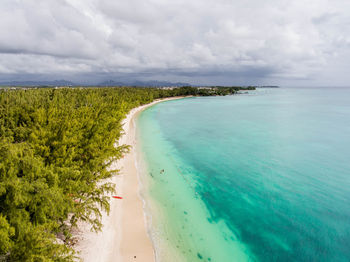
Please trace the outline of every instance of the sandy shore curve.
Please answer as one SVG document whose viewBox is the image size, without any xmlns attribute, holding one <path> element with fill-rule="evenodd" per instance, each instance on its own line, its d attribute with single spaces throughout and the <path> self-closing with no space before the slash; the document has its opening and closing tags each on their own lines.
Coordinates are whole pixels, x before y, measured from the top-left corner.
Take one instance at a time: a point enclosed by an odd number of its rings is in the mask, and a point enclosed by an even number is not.
<svg viewBox="0 0 350 262">
<path fill-rule="evenodd" d="M 136 152 L 135 148 L 136 142 L 136 129 L 135 120 L 141 111 L 157 103 L 182 98 L 184 97 L 173 97 L 164 99 L 156 100 L 151 103 L 132 109 L 123 121 L 123 125 L 124 133 L 118 142 L 119 145 L 125 144 L 131 146 L 130 151 L 125 157 L 112 164 L 111 169 L 120 169 L 119 175 L 113 177 L 111 180 L 116 186 L 117 194 L 123 197 L 123 199 L 115 199 L 111 198 L 110 215 L 103 211 L 102 221 L 103 227 L 101 232 L 97 233 L 89 231 L 89 225 L 80 224 L 79 228 L 79 232 L 76 233 L 78 241 L 76 249 L 80 254 L 80 258 L 86 262 L 108 262 L 123 261 L 127 262 L 131 261 L 150 262 L 155 262 L 155 254 L 153 245 L 149 236 L 146 221 L 144 210 L 143 201 L 140 195 L 140 187 L 136 162 Z"/>
</svg>

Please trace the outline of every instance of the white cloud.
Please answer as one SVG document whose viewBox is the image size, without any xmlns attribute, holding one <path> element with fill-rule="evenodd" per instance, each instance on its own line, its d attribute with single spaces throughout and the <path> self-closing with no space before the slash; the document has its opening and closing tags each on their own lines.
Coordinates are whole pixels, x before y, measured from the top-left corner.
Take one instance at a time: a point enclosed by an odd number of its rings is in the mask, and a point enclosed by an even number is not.
<svg viewBox="0 0 350 262">
<path fill-rule="evenodd" d="M 44 0 L 3 0 L 0 9 L 0 74 L 72 74 L 127 73 L 167 74 L 179 77 L 192 75 L 196 77 L 225 75 L 225 79 L 235 78 L 248 79 L 290 81 L 294 79 L 321 79 L 325 71 L 337 68 L 340 72 L 349 66 L 350 29 L 350 2 L 341 0 L 328 1 L 324 0 L 296 1 L 276 0 L 263 1 L 257 0 L 194 0 L 190 1 L 150 0 Z M 342 79 L 337 78 L 335 71 L 334 79 L 346 81 L 342 73 Z"/>
</svg>

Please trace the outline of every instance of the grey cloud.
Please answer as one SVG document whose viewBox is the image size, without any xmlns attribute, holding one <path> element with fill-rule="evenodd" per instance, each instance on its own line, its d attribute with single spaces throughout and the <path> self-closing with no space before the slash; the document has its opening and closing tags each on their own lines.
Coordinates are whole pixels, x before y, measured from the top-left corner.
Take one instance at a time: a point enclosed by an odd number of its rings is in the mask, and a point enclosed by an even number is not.
<svg viewBox="0 0 350 262">
<path fill-rule="evenodd" d="M 184 79 L 189 82 L 214 81 L 250 81 L 261 82 L 272 81 L 290 82 L 303 80 L 316 83 L 322 81 L 325 72 L 335 67 L 342 71 L 348 66 L 350 39 L 349 19 L 350 3 L 340 0 L 330 2 L 325 0 L 296 1 L 276 0 L 265 1 L 253 0 L 249 1 L 209 0 L 176 1 L 164 0 L 131 0 L 127 1 L 115 0 L 19 0 L 15 1 L 4 0 L 0 8 L 0 78 L 25 76 L 29 77 L 62 76 L 72 79 L 111 78 L 115 77 L 154 78 Z M 335 71 L 334 80 L 345 82 L 344 73 L 339 79 Z"/>
<path fill-rule="evenodd" d="M 321 15 L 316 17 L 312 18 L 312 22 L 316 24 L 320 24 L 330 22 L 332 19 L 337 17 L 337 13 L 325 13 Z"/>
</svg>

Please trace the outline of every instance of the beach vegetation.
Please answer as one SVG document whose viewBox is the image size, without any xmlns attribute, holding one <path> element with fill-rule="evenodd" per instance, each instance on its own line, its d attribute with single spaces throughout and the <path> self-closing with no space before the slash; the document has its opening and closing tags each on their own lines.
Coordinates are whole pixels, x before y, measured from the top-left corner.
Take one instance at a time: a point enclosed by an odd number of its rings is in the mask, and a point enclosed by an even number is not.
<svg viewBox="0 0 350 262">
<path fill-rule="evenodd" d="M 151 102 L 156 99 L 176 96 L 203 95 L 223 95 L 234 93 L 237 89 L 216 87 L 208 89 L 201 89 L 188 86 L 169 90 L 157 88 L 68 88 L 56 89 L 52 88 L 4 90 L 0 91 L 0 261 L 74 261 L 76 255 L 73 248 L 75 241 L 71 231 L 82 221 L 88 223 L 93 231 L 100 231 L 102 211 L 109 212 L 109 195 L 115 192 L 115 187 L 108 179 L 117 174 L 119 170 L 110 170 L 111 163 L 121 158 L 130 148 L 125 145 L 115 145 L 122 134 L 122 121 L 131 109 Z"/>
</svg>

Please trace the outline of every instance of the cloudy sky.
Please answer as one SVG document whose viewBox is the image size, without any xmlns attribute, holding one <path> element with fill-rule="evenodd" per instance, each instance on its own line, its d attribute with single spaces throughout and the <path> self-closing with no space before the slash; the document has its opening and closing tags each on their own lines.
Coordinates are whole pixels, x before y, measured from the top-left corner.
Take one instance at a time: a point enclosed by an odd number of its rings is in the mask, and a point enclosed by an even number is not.
<svg viewBox="0 0 350 262">
<path fill-rule="evenodd" d="M 1 0 L 0 11 L 0 81 L 17 80 L 47 80 L 62 79 L 91 83 L 109 79 L 118 80 L 130 79 L 183 81 L 195 84 L 266 84 L 289 85 L 347 85 L 350 79 L 350 0 L 344 0 L 192 0 Z"/>
</svg>

